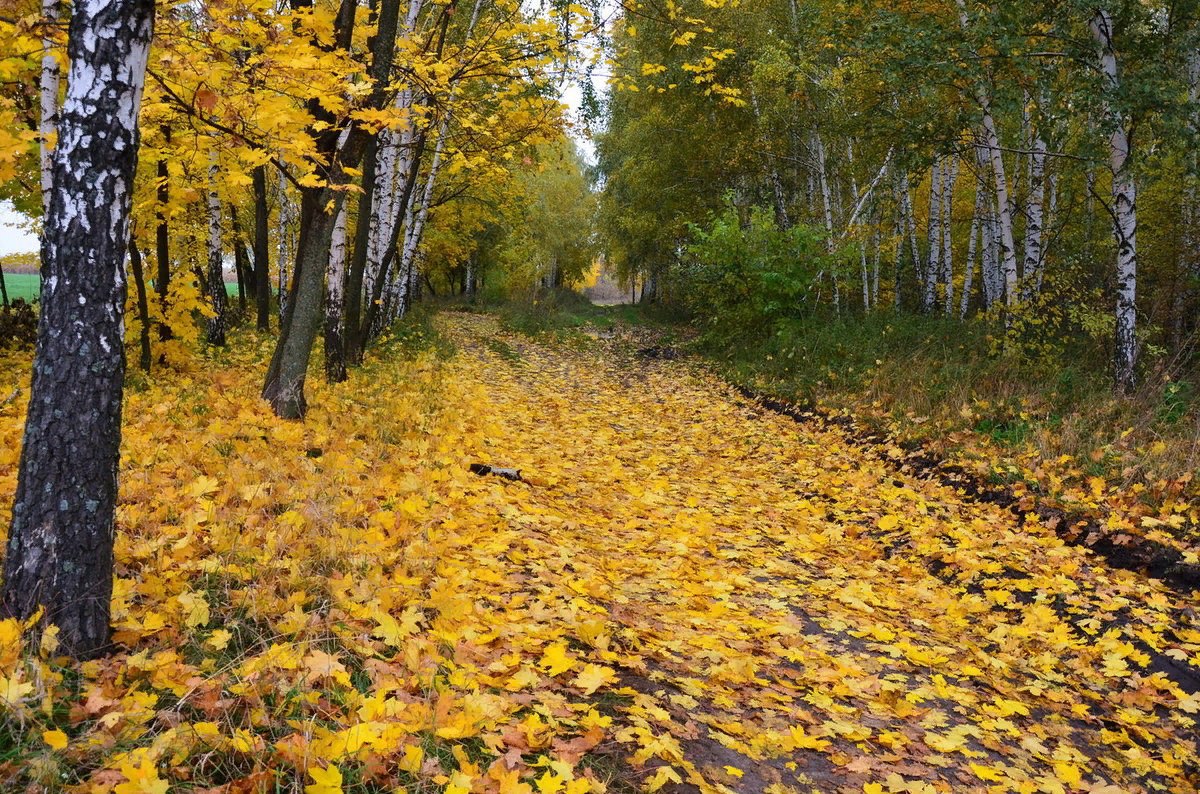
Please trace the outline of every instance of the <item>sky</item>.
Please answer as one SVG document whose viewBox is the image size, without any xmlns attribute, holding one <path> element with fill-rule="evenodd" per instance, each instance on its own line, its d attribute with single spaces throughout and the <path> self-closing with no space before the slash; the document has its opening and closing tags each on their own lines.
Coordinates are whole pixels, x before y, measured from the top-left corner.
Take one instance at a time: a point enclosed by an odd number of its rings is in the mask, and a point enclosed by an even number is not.
<svg viewBox="0 0 1200 794">
<path fill-rule="evenodd" d="M 14 209 L 9 201 L 0 201 L 0 256 L 15 253 L 23 253 L 34 252 L 38 250 L 38 238 L 22 226 L 28 220 Z"/>
</svg>

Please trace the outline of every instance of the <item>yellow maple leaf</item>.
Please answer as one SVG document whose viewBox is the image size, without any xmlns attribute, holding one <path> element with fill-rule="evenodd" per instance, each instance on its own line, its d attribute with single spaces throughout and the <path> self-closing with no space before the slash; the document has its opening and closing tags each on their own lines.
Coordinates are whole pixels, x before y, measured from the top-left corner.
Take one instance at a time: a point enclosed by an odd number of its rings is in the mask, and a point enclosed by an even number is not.
<svg viewBox="0 0 1200 794">
<path fill-rule="evenodd" d="M 342 786 L 343 778 L 338 765 L 330 764 L 327 768 L 315 767 L 310 767 L 307 771 L 314 783 L 305 786 L 305 794 L 343 794 Z"/>
<path fill-rule="evenodd" d="M 570 669 L 575 666 L 576 660 L 567 655 L 567 642 L 557 642 L 548 647 L 543 654 L 540 664 L 551 676 L 556 676 Z"/>
<path fill-rule="evenodd" d="M 581 671 L 572 682 L 574 686 L 582 690 L 589 695 L 593 694 L 597 689 L 615 680 L 616 676 L 614 669 L 605 666 L 589 663 Z"/>
<path fill-rule="evenodd" d="M 535 780 L 535 785 L 540 794 L 556 794 L 564 788 L 564 780 L 552 771 L 548 770 Z"/>
</svg>

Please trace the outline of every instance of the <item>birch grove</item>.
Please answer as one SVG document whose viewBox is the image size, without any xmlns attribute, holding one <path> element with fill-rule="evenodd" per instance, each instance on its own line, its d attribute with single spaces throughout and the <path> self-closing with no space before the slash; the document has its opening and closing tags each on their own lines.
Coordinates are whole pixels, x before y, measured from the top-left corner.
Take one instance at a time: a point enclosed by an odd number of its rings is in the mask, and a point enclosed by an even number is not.
<svg viewBox="0 0 1200 794">
<path fill-rule="evenodd" d="M 1200 50 L 1200 23 L 1195 12 L 1154 3 L 1116 7 L 1066 3 L 1048 9 L 1021 3 L 1004 8 L 968 0 L 940 0 L 919 10 L 866 0 L 813 6 L 805 28 L 793 4 L 764 2 L 752 14 L 714 8 L 681 25 L 686 35 L 653 22 L 615 28 L 614 91 L 598 152 L 607 187 L 602 224 L 612 260 L 638 280 L 644 261 L 677 262 L 655 270 L 678 273 L 683 295 L 701 264 L 688 257 L 689 226 L 704 229 L 731 206 L 745 220 L 751 207 L 770 208 L 780 230 L 798 225 L 822 233 L 826 251 L 780 279 L 799 278 L 795 314 L 844 314 L 840 285 L 851 283 L 861 295 L 861 313 L 908 311 L 998 324 L 997 345 L 1044 349 L 1051 333 L 1084 339 L 1110 356 L 1116 390 L 1128 393 L 1143 372 L 1147 337 L 1157 355 L 1188 350 L 1197 328 L 1195 275 L 1196 163 L 1188 136 L 1197 115 L 1195 52 Z M 683 141 L 706 156 L 704 167 L 693 164 L 673 183 L 642 157 L 666 140 Z M 1137 249 L 1138 199 L 1150 182 L 1157 216 L 1152 255 Z M 1155 299 L 1139 299 L 1139 275 L 1153 256 Z M 750 155 L 718 145 L 732 136 L 746 142 Z M 872 259 L 878 254 L 888 279 L 876 279 Z M 663 201 L 663 185 L 680 196 Z M 1134 130 L 1149 143 L 1134 146 Z M 694 40 L 698 50 L 675 43 Z"/>
</svg>

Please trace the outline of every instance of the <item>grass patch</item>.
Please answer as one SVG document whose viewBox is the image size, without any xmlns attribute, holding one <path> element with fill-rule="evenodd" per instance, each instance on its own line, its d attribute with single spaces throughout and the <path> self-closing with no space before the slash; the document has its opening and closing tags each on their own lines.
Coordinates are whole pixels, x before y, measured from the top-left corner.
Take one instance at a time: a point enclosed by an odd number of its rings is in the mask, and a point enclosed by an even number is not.
<svg viewBox="0 0 1200 794">
<path fill-rule="evenodd" d="M 36 274 L 14 273 L 3 273 L 6 290 L 10 301 L 20 299 L 30 302 L 36 300 L 40 293 L 40 276 Z"/>
<path fill-rule="evenodd" d="M 585 328 L 590 328 L 602 331 L 620 326 L 641 325 L 668 326 L 679 323 L 683 317 L 658 305 L 624 304 L 607 306 L 597 305 L 579 293 L 567 289 L 541 290 L 535 298 L 512 300 L 486 300 L 473 304 L 462 304 L 463 308 L 471 307 L 497 316 L 504 329 L 529 336 L 548 334 L 569 337 Z"/>
<path fill-rule="evenodd" d="M 425 352 L 430 351 L 440 360 L 447 360 L 455 355 L 456 349 L 452 341 L 438 331 L 433 321 L 436 311 L 430 307 L 423 304 L 416 304 L 402 319 L 398 321 L 385 333 L 380 341 L 378 355 L 382 358 L 398 357 L 405 360 L 413 360 Z"/>
<path fill-rule="evenodd" d="M 1193 374 L 1171 380 L 1150 377 L 1134 398 L 1113 397 L 1106 351 L 1080 343 L 1052 357 L 1028 357 L 1017 351 L 999 352 L 989 324 L 883 312 L 865 317 L 790 321 L 757 338 L 745 334 L 729 342 L 707 334 L 695 347 L 730 381 L 793 402 L 851 414 L 870 429 L 885 431 L 904 441 L 920 441 L 945 458 L 970 461 L 985 477 L 996 483 L 1024 483 L 1032 490 L 1077 501 L 1091 489 L 1090 478 L 1100 477 L 1114 490 L 1131 489 L 1143 503 L 1162 504 L 1194 495 L 1196 484 L 1189 481 L 1200 464 L 1200 399 Z"/>
</svg>

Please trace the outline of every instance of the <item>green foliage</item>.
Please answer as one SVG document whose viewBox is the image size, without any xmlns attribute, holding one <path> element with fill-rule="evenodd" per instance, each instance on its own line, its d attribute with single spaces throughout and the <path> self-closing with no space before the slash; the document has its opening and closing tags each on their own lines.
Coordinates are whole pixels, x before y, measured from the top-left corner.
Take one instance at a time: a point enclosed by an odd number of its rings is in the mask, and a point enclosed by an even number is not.
<svg viewBox="0 0 1200 794">
<path fill-rule="evenodd" d="M 711 345 L 740 346 L 746 338 L 757 338 L 776 333 L 784 322 L 812 312 L 811 296 L 818 276 L 829 262 L 821 252 L 821 235 L 802 225 L 784 231 L 777 227 L 770 212 L 762 208 L 752 209 L 745 225 L 733 207 L 728 208 L 714 217 L 707 228 L 691 226 L 692 243 L 687 246 L 687 256 L 678 274 L 684 300 L 703 324 L 705 341 Z"/>
</svg>

